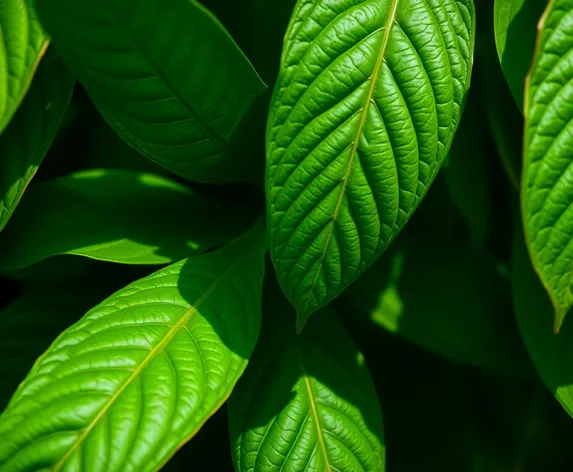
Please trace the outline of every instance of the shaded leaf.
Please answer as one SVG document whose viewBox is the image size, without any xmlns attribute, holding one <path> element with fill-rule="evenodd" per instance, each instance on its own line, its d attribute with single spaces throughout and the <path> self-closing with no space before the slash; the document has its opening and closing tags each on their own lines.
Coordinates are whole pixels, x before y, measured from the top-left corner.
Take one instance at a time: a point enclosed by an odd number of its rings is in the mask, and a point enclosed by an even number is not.
<svg viewBox="0 0 573 472">
<path fill-rule="evenodd" d="M 384 471 L 384 450 L 382 416 L 370 377 L 361 355 L 331 310 L 325 310 L 311 321 L 301 336 L 296 335 L 292 321 L 294 314 L 278 292 L 265 307 L 267 313 L 262 334 L 251 364 L 232 395 L 228 406 L 233 457 L 236 469 L 243 472 L 267 472 L 285 470 L 292 472 L 338 470 L 348 472 Z"/>
<path fill-rule="evenodd" d="M 0 40 L 4 46 L 0 51 L 0 134 L 2 134 L 22 101 L 29 87 L 36 69 L 48 45 L 48 40 L 38 20 L 31 0 L 3 0 L 0 4 Z"/>
<path fill-rule="evenodd" d="M 242 118 L 265 87 L 251 65 L 216 18 L 200 4 L 191 0 L 85 0 L 79 3 L 72 0 L 36 0 L 39 14 L 59 51 L 85 87 L 101 113 L 122 138 L 146 156 L 182 176 L 196 181 L 215 182 L 234 181 L 249 178 L 249 154 L 233 146 L 233 139 Z"/>
<path fill-rule="evenodd" d="M 573 303 L 573 170 L 571 164 L 571 150 L 573 146 L 573 108 L 571 104 L 573 97 L 573 63 L 567 59 L 573 50 L 573 0 L 555 0 L 550 3 L 544 20 L 540 25 L 540 34 L 533 67 L 526 88 L 524 169 L 522 180 L 522 209 L 527 245 L 535 268 L 548 291 L 555 309 L 555 330 L 558 330 Z"/>
<path fill-rule="evenodd" d="M 19 202 L 27 186 L 32 179 L 50 147 L 70 102 L 74 84 L 74 80 L 65 67 L 61 59 L 54 50 L 50 50 L 41 62 L 31 88 L 21 106 L 3 135 L 0 138 L 0 147 L 2 154 L 0 161 L 0 231 L 4 228 Z"/>
<path fill-rule="evenodd" d="M 35 185 L 29 190 L 13 220 L 0 237 L 0 268 L 5 270 L 25 267 L 53 255 L 72 254 L 113 262 L 132 264 L 164 264 L 180 260 L 193 254 L 203 253 L 228 241 L 247 229 L 253 223 L 255 215 L 250 215 L 246 205 L 224 202 L 209 198 L 165 177 L 128 170 L 87 170 Z"/>
<path fill-rule="evenodd" d="M 0 471 L 9 472 L 50 468 L 54 471 L 83 468 L 82 464 L 105 464 L 107 471 L 137 470 L 142 472 L 157 470 L 184 443 L 191 438 L 227 398 L 245 368 L 258 336 L 260 321 L 265 248 L 263 230 L 260 224 L 246 236 L 221 250 L 174 264 L 132 284 L 116 293 L 87 313 L 81 320 L 64 332 L 38 360 L 0 418 Z"/>
<path fill-rule="evenodd" d="M 376 259 L 406 223 L 431 184 L 451 144 L 469 85 L 474 43 L 474 10 L 472 0 L 419 1 L 411 0 L 364 1 L 360 0 L 298 0 L 286 37 L 279 79 L 273 98 L 267 132 L 267 172 L 266 181 L 269 221 L 270 249 L 281 285 L 298 312 L 300 329 L 310 314 L 336 297 Z"/>
</svg>

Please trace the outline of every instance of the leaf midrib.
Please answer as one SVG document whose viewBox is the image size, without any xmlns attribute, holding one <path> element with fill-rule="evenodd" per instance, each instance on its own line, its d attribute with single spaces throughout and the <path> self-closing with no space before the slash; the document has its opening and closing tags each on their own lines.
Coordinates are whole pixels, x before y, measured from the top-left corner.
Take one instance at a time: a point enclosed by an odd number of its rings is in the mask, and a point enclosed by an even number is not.
<svg viewBox="0 0 573 472">
<path fill-rule="evenodd" d="M 325 257 L 333 236 L 335 225 L 341 209 L 353 164 L 358 152 L 359 142 L 364 130 L 369 110 L 377 85 L 378 79 L 384 60 L 389 40 L 392 27 L 395 22 L 399 0 L 392 0 L 389 13 L 384 26 L 384 31 L 381 45 L 372 74 L 369 79 L 371 81 L 362 110 L 356 136 L 353 142 L 348 162 L 342 182 L 342 187 L 335 208 L 332 218 L 331 226 L 325 243 L 323 251 L 320 257 L 316 273 L 308 293 L 304 312 L 305 316 L 308 312 L 310 300 L 321 272 Z M 302 325 L 298 327 L 302 330 Z"/>
<path fill-rule="evenodd" d="M 190 320 L 204 301 L 208 299 L 212 294 L 237 266 L 241 258 L 239 258 L 218 278 L 214 281 L 196 301 L 195 304 L 190 306 L 177 323 L 175 323 L 161 340 L 149 353 L 115 393 L 110 398 L 103 408 L 83 431 L 76 441 L 72 445 L 66 453 L 56 464 L 53 469 L 53 472 L 59 472 L 71 456 L 81 445 L 88 436 L 92 430 L 111 408 L 115 402 L 131 384 L 155 358 L 169 343 L 177 333 L 179 329 L 187 325 Z"/>
</svg>

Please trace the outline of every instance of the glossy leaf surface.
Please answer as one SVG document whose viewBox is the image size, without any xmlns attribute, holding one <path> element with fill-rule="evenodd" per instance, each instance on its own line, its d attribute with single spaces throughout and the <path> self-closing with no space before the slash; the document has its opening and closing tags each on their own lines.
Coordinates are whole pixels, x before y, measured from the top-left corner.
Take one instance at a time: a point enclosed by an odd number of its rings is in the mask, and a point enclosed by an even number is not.
<svg viewBox="0 0 573 472">
<path fill-rule="evenodd" d="M 1 0 L 0 5 L 0 41 L 4 47 L 0 48 L 0 134 L 2 134 L 25 96 L 39 62 L 47 47 L 48 40 L 38 20 L 31 0 Z"/>
<path fill-rule="evenodd" d="M 474 10 L 472 0 L 318 0 L 299 0 L 290 23 L 283 52 L 280 75 L 272 103 L 267 133 L 267 170 L 266 183 L 271 254 L 283 289 L 299 312 L 299 327 L 310 314 L 333 299 L 379 256 L 405 224 L 432 182 L 450 146 L 458 124 L 471 73 L 474 37 Z"/>
<path fill-rule="evenodd" d="M 38 184 L 30 188 L 13 220 L 0 236 L 0 269 L 14 269 L 28 266 L 53 255 L 74 254 L 111 262 L 131 264 L 164 264 L 178 261 L 193 254 L 200 254 L 226 242 L 247 229 L 254 221 L 245 205 L 230 203 L 209 198 L 165 177 L 128 170 L 90 170 L 77 172 L 61 178 Z"/>
<path fill-rule="evenodd" d="M 38 12 L 52 39 L 71 69 L 83 84 L 100 111 L 112 126 L 126 141 L 148 157 L 180 175 L 189 179 L 207 182 L 237 180 L 248 177 L 247 158 L 232 147 L 233 136 L 241 120 L 256 98 L 266 89 L 252 66 L 214 16 L 194 0 L 130 0 L 118 2 L 114 0 L 37 0 Z"/>
<path fill-rule="evenodd" d="M 319 471 L 371 472 L 384 470 L 384 448 L 382 419 L 377 398 L 369 374 L 362 357 L 332 310 L 327 309 L 315 317 L 299 337 L 294 333 L 294 313 L 275 302 L 274 307 L 267 305 L 263 331 L 251 364 L 232 395 L 228 405 L 233 456 L 236 470 L 240 472 Z"/>
<path fill-rule="evenodd" d="M 494 25 L 495 39 L 498 56 L 506 79 L 511 89 L 516 102 L 520 109 L 523 109 L 525 79 L 533 58 L 537 33 L 537 24 L 549 0 L 495 0 L 494 9 Z"/>
<path fill-rule="evenodd" d="M 51 50 L 43 58 L 28 94 L 4 134 L 0 136 L 0 147 L 2 154 L 0 161 L 0 231 L 4 228 L 19 202 L 27 186 L 36 172 L 54 139 L 59 126 L 65 114 L 72 95 L 74 80 L 55 51 Z"/>
<path fill-rule="evenodd" d="M 227 398 L 245 368 L 257 339 L 260 324 L 265 245 L 261 224 L 249 234 L 221 250 L 174 264 L 132 284 L 116 293 L 90 311 L 77 323 L 64 332 L 39 359 L 0 418 L 0 468 L 2 472 L 31 471 L 48 468 L 53 471 L 99 470 L 103 463 L 107 471 L 155 471 L 185 442 L 190 439 Z"/>
<path fill-rule="evenodd" d="M 573 303 L 573 172 L 572 160 L 573 140 L 573 62 L 571 58 L 573 51 L 573 0 L 556 0 L 551 2 L 541 26 L 538 48 L 532 71 L 527 84 L 524 165 L 522 184 L 522 210 L 527 244 L 534 266 L 549 294 L 555 309 L 555 330 L 558 330 Z"/>
</svg>

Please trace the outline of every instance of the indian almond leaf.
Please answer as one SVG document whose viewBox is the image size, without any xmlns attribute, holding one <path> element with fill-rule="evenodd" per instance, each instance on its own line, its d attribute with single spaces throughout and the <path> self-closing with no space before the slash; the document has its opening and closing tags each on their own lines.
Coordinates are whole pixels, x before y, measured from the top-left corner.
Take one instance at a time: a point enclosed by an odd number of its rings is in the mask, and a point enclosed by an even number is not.
<svg viewBox="0 0 573 472">
<path fill-rule="evenodd" d="M 553 0 L 549 4 L 540 27 L 537 49 L 533 66 L 526 85 L 524 167 L 522 177 L 522 210 L 527 246 L 535 269 L 548 292 L 554 307 L 554 330 L 558 331 L 573 302 L 573 167 L 572 163 L 573 135 L 573 108 L 571 104 L 573 97 L 573 63 L 567 59 L 573 54 L 573 0 Z"/>
<path fill-rule="evenodd" d="M 161 467 L 180 446 L 189 440 L 225 401 L 244 370 L 257 340 L 260 325 L 265 246 L 263 225 L 259 223 L 249 233 L 225 248 L 171 265 L 120 290 L 91 310 L 75 324 L 61 334 L 52 345 L 38 360 L 0 417 L 0 472 L 22 472 L 49 468 L 53 471 L 96 470 L 104 463 L 106 471 L 154 471 Z"/>
<path fill-rule="evenodd" d="M 221 201 L 206 196 L 166 177 L 129 170 L 107 169 L 82 171 L 34 185 L 30 189 L 13 219 L 0 236 L 0 270 L 12 270 L 27 267 L 48 257 L 61 254 L 72 254 L 105 261 L 128 264 L 165 264 L 175 262 L 191 255 L 203 253 L 227 242 L 248 229 L 256 218 L 245 204 Z"/>
<path fill-rule="evenodd" d="M 513 295 L 518 326 L 527 349 L 540 376 L 549 389 L 556 397 L 568 414 L 573 417 L 573 378 L 571 366 L 571 360 L 573 356 L 573 323 L 566 321 L 558 334 L 554 334 L 551 317 L 552 311 L 551 301 L 535 273 L 528 255 L 521 227 L 516 223 L 512 260 L 512 271 Z"/>
<path fill-rule="evenodd" d="M 272 303 L 265 304 L 265 316 L 261 338 L 251 364 L 233 393 L 228 404 L 230 430 L 233 458 L 236 470 L 242 472 L 268 472 L 286 470 L 293 472 L 316 471 L 375 472 L 384 470 L 384 451 L 383 424 L 378 400 L 363 358 L 331 309 L 326 309 L 311 320 L 301 336 L 296 335 L 292 321 L 294 313 L 282 295 L 271 296 Z"/>
<path fill-rule="evenodd" d="M 25 96 L 41 58 L 45 52 L 48 45 L 48 39 L 39 22 L 34 9 L 32 0 L 3 0 L 0 4 L 0 41 L 4 46 L 0 51 L 0 135 L 2 134 Z"/>
<path fill-rule="evenodd" d="M 58 50 L 81 82 L 104 117 L 125 141 L 146 156 L 185 178 L 206 182 L 222 182 L 249 179 L 249 153 L 242 153 L 235 145 L 235 135 L 242 119 L 265 88 L 256 72 L 218 20 L 195 0 L 87 0 L 36 0 L 38 13 Z"/>
<path fill-rule="evenodd" d="M 29 90 L 23 102 L 5 131 L 0 137 L 0 147 L 2 154 L 0 161 L 0 231 L 4 228 L 17 206 L 25 190 L 41 164 L 53 141 L 70 102 L 74 85 L 74 78 L 70 75 L 56 51 L 50 49 L 43 58 Z"/>
<path fill-rule="evenodd" d="M 300 330 L 312 312 L 332 301 L 379 256 L 405 224 L 427 191 L 447 153 L 459 121 L 470 79 L 473 57 L 475 20 L 473 0 L 298 0 L 285 40 L 279 79 L 273 97 L 267 131 L 267 166 L 266 185 L 271 255 L 283 289 L 297 310 Z"/>
<path fill-rule="evenodd" d="M 537 31 L 536 26 L 549 0 L 495 0 L 494 9 L 494 27 L 495 41 L 499 60 L 506 80 L 509 85 L 515 100 L 520 110 L 523 110 L 525 79 L 530 68 L 533 56 Z"/>
</svg>

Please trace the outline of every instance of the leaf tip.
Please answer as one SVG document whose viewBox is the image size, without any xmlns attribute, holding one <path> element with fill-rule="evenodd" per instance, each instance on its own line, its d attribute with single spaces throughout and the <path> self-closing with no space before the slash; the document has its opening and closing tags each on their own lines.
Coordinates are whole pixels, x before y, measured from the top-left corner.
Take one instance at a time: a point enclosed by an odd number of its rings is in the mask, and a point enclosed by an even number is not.
<svg viewBox="0 0 573 472">
<path fill-rule="evenodd" d="M 554 324 L 553 328 L 554 334 L 559 334 L 560 330 L 562 326 L 566 316 L 571 307 L 571 306 L 566 307 L 559 305 L 555 304 L 554 319 Z"/>
<path fill-rule="evenodd" d="M 301 334 L 305 326 L 307 321 L 308 321 L 309 315 L 302 311 L 297 311 L 296 331 L 297 335 Z"/>
</svg>

